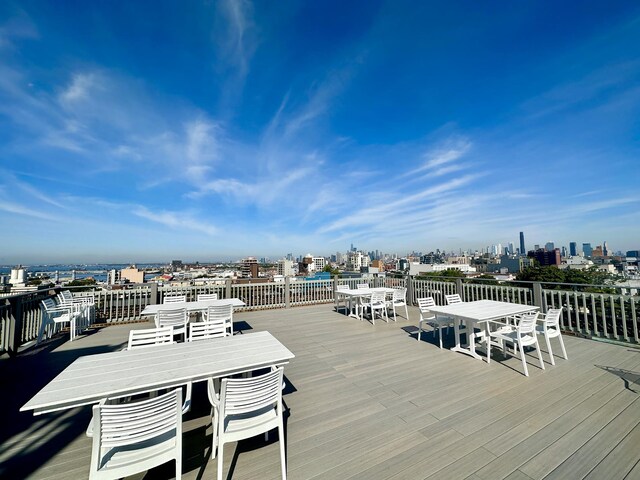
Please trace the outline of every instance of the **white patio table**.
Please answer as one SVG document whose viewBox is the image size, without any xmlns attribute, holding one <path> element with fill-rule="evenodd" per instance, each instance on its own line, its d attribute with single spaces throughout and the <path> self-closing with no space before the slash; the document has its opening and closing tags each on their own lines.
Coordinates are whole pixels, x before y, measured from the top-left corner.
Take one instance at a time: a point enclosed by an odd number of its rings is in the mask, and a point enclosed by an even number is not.
<svg viewBox="0 0 640 480">
<path fill-rule="evenodd" d="M 186 308 L 188 313 L 201 312 L 207 310 L 208 306 L 226 305 L 231 304 L 235 307 L 247 305 L 243 301 L 237 298 L 226 298 L 228 299 L 204 300 L 188 302 L 175 302 L 167 304 L 155 304 L 146 306 L 141 313 L 141 316 L 151 315 L 155 315 L 162 309 Z"/>
<path fill-rule="evenodd" d="M 77 359 L 25 404 L 19 411 L 33 410 L 35 415 L 96 403 L 104 398 L 126 396 L 185 385 L 189 382 L 204 381 L 211 377 L 222 377 L 276 365 L 286 365 L 295 355 L 267 331 L 192 342 L 177 343 L 144 348 L 84 356 Z"/>
<path fill-rule="evenodd" d="M 359 298 L 364 297 L 369 297 L 374 292 L 384 292 L 385 294 L 389 294 L 394 292 L 394 288 L 384 287 L 374 287 L 372 288 L 352 289 L 335 291 L 337 295 L 343 295 L 349 299 L 350 306 L 349 311 L 350 311 L 349 316 L 359 319 L 360 318 L 357 312 L 357 303 L 354 302 Z M 354 303 L 356 304 L 355 313 L 353 307 Z"/>
<path fill-rule="evenodd" d="M 443 306 L 430 307 L 429 311 L 439 315 L 453 318 L 456 344 L 451 350 L 469 355 L 477 359 L 482 359 L 482 357 L 476 353 L 475 346 L 476 335 L 474 329 L 477 325 L 484 329 L 485 338 L 489 338 L 488 336 L 489 322 L 499 320 L 511 316 L 539 310 L 539 307 L 512 303 L 488 300 L 478 300 L 480 301 L 464 302 Z M 462 347 L 460 339 L 460 322 L 464 322 L 467 327 L 469 348 Z"/>
</svg>

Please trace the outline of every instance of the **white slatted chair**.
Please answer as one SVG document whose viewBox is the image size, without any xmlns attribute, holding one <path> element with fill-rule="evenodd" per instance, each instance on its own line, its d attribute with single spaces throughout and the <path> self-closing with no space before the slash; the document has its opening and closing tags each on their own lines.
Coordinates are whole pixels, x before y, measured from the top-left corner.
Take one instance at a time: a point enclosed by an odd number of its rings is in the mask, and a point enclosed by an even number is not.
<svg viewBox="0 0 640 480">
<path fill-rule="evenodd" d="M 453 294 L 449 295 L 445 295 L 445 300 L 448 306 L 449 305 L 450 305 L 463 302 L 459 294 Z"/>
<path fill-rule="evenodd" d="M 371 316 L 372 324 L 375 325 L 375 312 L 379 310 L 380 318 L 385 320 L 388 324 L 388 318 L 386 306 L 386 296 L 385 292 L 374 291 L 369 297 L 360 297 L 360 316 L 361 320 L 364 320 L 364 313 L 366 309 L 369 309 Z"/>
<path fill-rule="evenodd" d="M 229 335 L 233 335 L 233 313 L 234 307 L 230 304 L 223 304 L 221 305 L 209 306 L 203 313 L 203 319 L 205 322 L 218 321 L 224 321 L 228 329 Z"/>
<path fill-rule="evenodd" d="M 356 285 L 357 289 L 369 289 L 369 284 L 367 283 L 361 283 Z"/>
<path fill-rule="evenodd" d="M 553 353 L 551 348 L 550 339 L 553 338 L 558 338 L 562 351 L 564 359 L 568 359 L 564 343 L 562 337 L 559 323 L 562 309 L 549 309 L 546 313 L 544 318 L 538 320 L 542 320 L 542 325 L 536 325 L 536 334 L 544 336 L 549 354 L 551 364 L 555 365 Z"/>
<path fill-rule="evenodd" d="M 216 293 L 211 293 L 207 294 L 198 294 L 197 297 L 197 301 L 210 300 L 218 300 L 218 294 Z"/>
<path fill-rule="evenodd" d="M 165 326 L 165 327 L 146 329 L 130 330 L 129 335 L 127 350 L 130 350 L 138 348 L 150 347 L 165 344 L 170 344 L 174 343 L 173 326 Z"/>
<path fill-rule="evenodd" d="M 82 317 L 83 323 L 88 326 L 95 322 L 95 300 L 92 293 L 75 296 L 73 295 L 70 290 L 64 290 L 58 293 L 58 303 L 70 306 L 78 311 Z"/>
<path fill-rule="evenodd" d="M 186 339 L 188 318 L 186 308 L 171 308 L 167 307 L 159 310 L 155 317 L 156 328 L 167 327 L 173 327 L 173 331 L 174 335 L 182 334 Z"/>
<path fill-rule="evenodd" d="M 229 319 L 214 319 L 209 321 L 195 322 L 191 322 L 189 325 L 189 342 L 213 338 L 219 338 L 232 335 Z"/>
<path fill-rule="evenodd" d="M 132 330 L 129 333 L 128 346 L 123 350 L 133 350 L 141 348 L 153 347 L 161 345 L 166 345 L 174 343 L 173 327 L 163 327 L 161 328 L 156 328 Z M 182 410 L 183 414 L 189 411 L 191 406 L 192 390 L 192 383 L 187 383 Z M 118 404 L 131 402 L 131 397 L 121 397 L 117 398 L 109 398 L 102 401 L 102 403 L 113 404 Z M 93 437 L 94 422 L 93 417 L 85 433 L 89 437 Z M 157 392 L 150 392 L 152 397 L 157 396 Z"/>
<path fill-rule="evenodd" d="M 57 293 L 56 300 L 59 306 L 69 307 L 76 316 L 76 334 L 80 333 L 87 328 L 90 322 L 90 312 L 88 306 L 81 301 L 76 301 L 73 296 L 73 294 L 68 290 Z"/>
<path fill-rule="evenodd" d="M 71 307 L 63 305 L 59 305 L 51 298 L 47 298 L 41 301 L 42 319 L 36 343 L 38 344 L 42 341 L 43 337 L 50 338 L 54 330 L 58 330 L 63 323 L 68 323 L 70 331 L 70 341 L 73 341 L 76 336 L 76 323 L 80 315 Z"/>
<path fill-rule="evenodd" d="M 335 292 L 336 298 L 335 297 L 336 306 L 336 310 L 337 312 L 340 308 L 340 304 L 343 300 L 344 301 L 344 305 L 345 311 L 347 308 L 347 300 L 345 296 L 346 295 L 341 294 L 340 291 L 349 290 L 350 290 L 350 286 L 345 284 L 341 284 L 336 286 L 336 294 Z"/>
<path fill-rule="evenodd" d="M 175 479 L 181 479 L 182 461 L 182 421 L 181 417 L 182 391 L 177 389 L 160 396 L 136 402 L 115 404 L 104 401 L 93 407 L 93 444 L 89 476 L 90 480 L 117 479 L 147 470 L 175 459 Z"/>
<path fill-rule="evenodd" d="M 169 296 L 165 296 L 163 299 L 163 304 L 178 303 L 182 303 L 186 302 L 186 295 L 173 295 Z"/>
<path fill-rule="evenodd" d="M 490 332 L 490 339 L 497 339 L 503 350 L 506 356 L 507 351 L 505 342 L 513 343 L 514 354 L 517 354 L 516 345 L 520 353 L 525 376 L 529 376 L 527 367 L 524 347 L 531 346 L 535 347 L 542 371 L 545 369 L 540 348 L 538 342 L 536 330 L 536 321 L 538 316 L 538 312 L 533 312 L 515 316 L 518 323 L 516 327 L 505 325 L 497 330 Z M 486 342 L 487 350 L 487 362 L 490 363 L 491 340 Z"/>
<path fill-rule="evenodd" d="M 446 325 L 447 331 L 452 321 L 449 317 L 437 317 L 435 314 L 431 313 L 429 309 L 436 306 L 436 304 L 433 297 L 425 297 L 423 298 L 418 298 L 418 305 L 420 313 L 420 317 L 417 338 L 420 342 L 422 332 L 424 331 L 423 324 L 432 325 L 434 338 L 437 330 L 439 338 L 440 349 L 443 349 L 443 344 L 441 328 Z"/>
<path fill-rule="evenodd" d="M 394 289 L 393 294 L 391 300 L 387 301 L 387 307 L 391 307 L 393 312 L 394 321 L 396 321 L 396 307 L 405 307 L 405 316 L 407 320 L 409 320 L 408 313 L 408 309 L 406 300 L 407 288 L 405 287 L 398 287 Z"/>
<path fill-rule="evenodd" d="M 279 435 L 282 479 L 286 480 L 286 465 L 283 418 L 282 390 L 283 380 L 283 368 L 279 367 L 266 374 L 249 378 L 226 378 L 222 380 L 219 395 L 216 389 L 216 383 L 210 378 L 208 382 L 208 393 L 212 408 L 212 420 L 213 432 L 211 458 L 218 456 L 217 479 L 222 480 L 224 444 L 266 433 L 277 427 Z"/>
</svg>

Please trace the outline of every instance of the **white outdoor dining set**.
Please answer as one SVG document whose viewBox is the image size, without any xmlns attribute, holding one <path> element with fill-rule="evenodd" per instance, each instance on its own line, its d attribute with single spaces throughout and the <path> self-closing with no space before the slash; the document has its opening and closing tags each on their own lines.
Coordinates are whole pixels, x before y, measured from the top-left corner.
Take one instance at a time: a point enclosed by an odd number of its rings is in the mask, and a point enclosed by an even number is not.
<svg viewBox="0 0 640 480">
<path fill-rule="evenodd" d="M 556 365 L 550 339 L 558 339 L 563 358 L 568 359 L 560 328 L 561 309 L 549 309 L 544 315 L 540 316 L 539 307 L 500 301 L 483 300 L 464 302 L 458 294 L 445 295 L 446 305 L 437 306 L 433 297 L 419 298 L 418 303 L 420 315 L 417 337 L 419 342 L 425 325 L 430 325 L 434 336 L 438 335 L 440 348 L 442 348 L 442 328 L 454 327 L 455 345 L 451 350 L 469 355 L 477 359 L 483 358 L 476 352 L 476 341 L 484 344 L 487 364 L 491 362 L 491 346 L 498 346 L 507 355 L 507 344 L 512 345 L 514 354 L 521 357 L 524 374 L 529 376 L 526 360 L 525 347 L 531 347 L 535 349 L 541 370 L 545 368 L 538 337 L 544 337 L 551 365 Z M 461 333 L 466 333 L 467 339 L 466 346 L 461 343 Z"/>
<path fill-rule="evenodd" d="M 240 299 L 219 299 L 212 295 L 205 297 L 199 296 L 195 302 L 187 302 L 184 296 L 165 297 L 163 304 L 146 306 L 141 315 L 154 315 L 154 328 L 131 329 L 126 349 L 119 351 L 79 357 L 22 407 L 21 411 L 33 410 L 36 415 L 92 404 L 92 418 L 86 434 L 92 439 L 89 479 L 115 479 L 146 471 L 165 462 L 175 461 L 175 478 L 182 478 L 182 415 L 191 410 L 193 382 L 207 382 L 208 401 L 211 405 L 211 427 L 213 431 L 210 458 L 217 458 L 217 479 L 223 478 L 223 450 L 226 443 L 278 430 L 282 479 L 286 479 L 286 471 L 282 392 L 284 385 L 283 367 L 295 356 L 267 331 L 233 335 L 233 307 L 245 305 Z"/>
<path fill-rule="evenodd" d="M 335 297 L 336 305 L 336 310 L 340 309 L 341 302 L 344 302 L 346 308 L 350 316 L 363 320 L 368 310 L 372 324 L 375 324 L 376 315 L 387 322 L 389 321 L 389 310 L 391 309 L 394 321 L 396 320 L 396 308 L 404 307 L 405 313 L 405 318 L 408 318 L 408 311 L 406 297 L 407 290 L 406 287 L 398 287 L 394 288 L 384 287 L 371 287 L 366 283 L 356 284 L 357 289 L 353 289 L 348 285 L 337 285 Z"/>
<path fill-rule="evenodd" d="M 451 350 L 455 352 L 463 353 L 478 359 L 482 358 L 476 351 L 476 341 L 484 345 L 487 363 L 491 362 L 491 346 L 498 346 L 507 356 L 507 344 L 512 346 L 514 355 L 521 357 L 524 374 L 529 376 L 526 360 L 525 347 L 535 348 L 541 370 L 545 368 L 539 344 L 538 337 L 544 337 L 551 365 L 556 365 L 551 344 L 552 339 L 558 339 L 563 358 L 568 359 L 560 328 L 561 309 L 550 309 L 542 316 L 539 311 L 540 307 L 492 300 L 463 301 L 459 294 L 444 295 L 446 305 L 437 305 L 433 297 L 417 298 L 420 315 L 416 338 L 420 341 L 426 325 L 430 325 L 433 336 L 438 336 L 440 348 L 443 348 L 442 328 L 454 327 L 455 346 Z M 407 289 L 403 287 L 390 288 L 386 287 L 371 288 L 368 284 L 358 284 L 354 290 L 347 285 L 337 285 L 335 298 L 337 311 L 342 303 L 350 316 L 363 320 L 367 314 L 374 325 L 376 316 L 388 322 L 390 310 L 396 320 L 396 307 L 404 307 L 407 320 L 409 319 L 406 299 Z M 467 336 L 465 345 L 461 340 L 463 332 Z"/>
</svg>

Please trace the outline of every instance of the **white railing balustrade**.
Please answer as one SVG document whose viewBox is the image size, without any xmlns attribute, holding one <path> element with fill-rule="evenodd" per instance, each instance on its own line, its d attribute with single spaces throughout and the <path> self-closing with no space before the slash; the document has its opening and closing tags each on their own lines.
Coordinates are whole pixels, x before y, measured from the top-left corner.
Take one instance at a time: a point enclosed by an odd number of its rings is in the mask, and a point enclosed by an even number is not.
<svg viewBox="0 0 640 480">
<path fill-rule="evenodd" d="M 154 283 L 136 285 L 131 288 L 116 289 L 88 288 L 71 289 L 75 296 L 92 295 L 95 302 L 96 321 L 103 323 L 122 323 L 144 320 L 140 313 L 147 305 L 161 303 L 166 295 L 185 295 L 188 301 L 196 300 L 198 295 L 216 293 L 220 299 L 239 298 L 247 305 L 237 310 L 275 309 L 334 302 L 334 294 L 337 285 L 347 285 L 354 290 L 359 283 L 367 282 L 371 287 L 406 287 L 408 304 L 416 305 L 418 298 L 433 297 L 438 305 L 445 304 L 444 295 L 460 294 L 464 301 L 487 299 L 539 306 L 543 312 L 551 308 L 562 308 L 561 327 L 564 331 L 587 336 L 639 344 L 640 296 L 628 294 L 624 288 L 566 284 L 541 284 L 537 282 L 515 282 L 503 284 L 458 278 L 444 279 L 431 279 L 406 277 L 353 277 L 306 281 L 289 277 L 283 282 L 234 283 L 229 279 L 221 279 L 209 285 L 158 286 Z M 42 319 L 40 300 L 56 295 L 60 288 L 0 298 L 0 353 L 16 354 L 20 346 L 36 339 Z M 596 293 L 604 288 L 620 293 Z"/>
</svg>

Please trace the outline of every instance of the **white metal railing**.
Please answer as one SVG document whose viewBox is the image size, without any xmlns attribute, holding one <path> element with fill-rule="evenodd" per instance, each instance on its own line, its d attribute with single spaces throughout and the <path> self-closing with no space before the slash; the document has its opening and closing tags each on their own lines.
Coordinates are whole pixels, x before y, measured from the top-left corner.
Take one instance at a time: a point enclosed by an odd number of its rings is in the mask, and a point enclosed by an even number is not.
<svg viewBox="0 0 640 480">
<path fill-rule="evenodd" d="M 286 278 L 284 282 L 234 283 L 229 279 L 220 279 L 217 283 L 203 286 L 158 286 L 154 284 L 143 284 L 120 290 L 92 289 L 72 289 L 75 295 L 93 295 L 98 321 L 109 323 L 120 323 L 143 320 L 140 314 L 148 304 L 162 303 L 164 296 L 176 294 L 186 295 L 188 300 L 195 300 L 201 293 L 217 293 L 219 298 L 239 298 L 245 302 L 245 310 L 282 308 L 333 302 L 336 285 L 345 284 L 355 289 L 358 283 L 366 282 L 372 287 L 407 287 L 409 303 L 416 304 L 419 297 L 433 296 L 437 304 L 445 304 L 444 295 L 459 293 L 465 301 L 488 299 L 540 306 L 541 310 L 563 307 L 562 326 L 564 330 L 584 335 L 640 344 L 640 296 L 626 294 L 625 290 L 617 289 L 618 293 L 597 293 L 592 290 L 615 287 L 562 284 L 541 284 L 537 282 L 523 282 L 504 284 L 470 282 L 460 278 L 442 280 L 420 279 L 408 277 L 395 278 L 389 277 L 367 278 L 349 277 L 310 281 Z M 19 346 L 36 338 L 42 320 L 40 306 L 41 299 L 56 294 L 59 288 L 0 298 L 0 352 L 16 353 Z"/>
<path fill-rule="evenodd" d="M 575 290 L 571 291 L 565 290 L 543 289 L 543 308 L 562 308 L 561 326 L 563 330 L 571 331 L 589 336 L 593 336 L 634 343 L 640 343 L 639 333 L 640 297 L 628 295 L 604 293 L 595 293 Z"/>
</svg>

